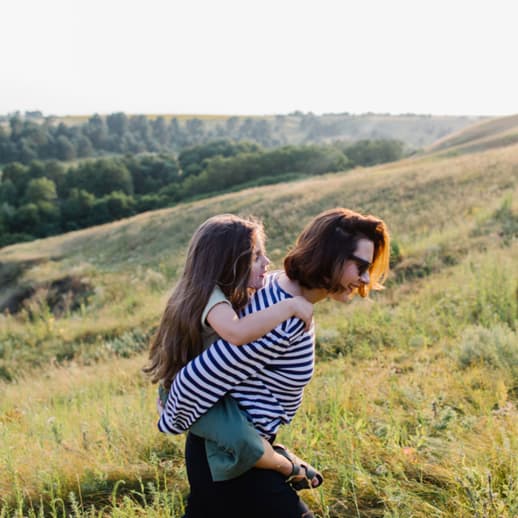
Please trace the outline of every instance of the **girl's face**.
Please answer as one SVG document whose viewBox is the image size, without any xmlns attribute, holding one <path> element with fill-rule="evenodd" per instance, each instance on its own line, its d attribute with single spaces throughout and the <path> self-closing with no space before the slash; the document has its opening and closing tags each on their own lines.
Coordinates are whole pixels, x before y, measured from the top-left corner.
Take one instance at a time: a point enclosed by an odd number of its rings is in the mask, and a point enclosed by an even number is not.
<svg viewBox="0 0 518 518">
<path fill-rule="evenodd" d="M 350 299 L 353 292 L 363 285 L 370 283 L 369 270 L 374 258 L 374 246 L 373 242 L 367 239 L 360 239 L 353 254 L 345 261 L 342 271 L 340 281 L 342 291 L 337 293 L 330 293 L 328 297 L 341 302 L 345 302 Z"/>
<path fill-rule="evenodd" d="M 265 277 L 270 261 L 267 257 L 266 258 L 263 240 L 256 235 L 254 247 L 252 253 L 252 264 L 248 283 L 248 287 L 256 290 L 264 287 Z"/>
</svg>

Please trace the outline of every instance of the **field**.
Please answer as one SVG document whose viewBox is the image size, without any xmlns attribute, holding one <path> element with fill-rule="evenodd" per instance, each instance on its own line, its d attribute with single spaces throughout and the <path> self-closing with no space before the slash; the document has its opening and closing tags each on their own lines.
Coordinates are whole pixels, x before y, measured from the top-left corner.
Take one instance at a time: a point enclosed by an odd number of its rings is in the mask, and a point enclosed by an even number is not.
<svg viewBox="0 0 518 518">
<path fill-rule="evenodd" d="M 169 290 L 182 267 L 186 245 L 197 224 L 214 213 L 229 212 L 262 217 L 268 234 L 267 249 L 275 266 L 281 267 L 283 254 L 307 220 L 324 209 L 340 205 L 383 217 L 391 230 L 393 242 L 392 272 L 385 291 L 344 306 L 326 302 L 316 306 L 317 340 L 317 369 L 294 422 L 280 432 L 279 439 L 322 470 L 326 482 L 317 490 L 302 493 L 318 517 L 506 517 L 518 517 L 518 241 L 518 144 L 503 140 L 484 146 L 478 131 L 421 156 L 386 165 L 268 187 L 255 188 L 140 215 L 127 220 L 0 250 L 0 306 L 13 309 L 0 317 L 0 516 L 49 516 L 180 517 L 188 488 L 183 463 L 183 437 L 167 437 L 156 432 L 155 390 L 141 373 L 148 338 L 159 317 Z"/>
</svg>

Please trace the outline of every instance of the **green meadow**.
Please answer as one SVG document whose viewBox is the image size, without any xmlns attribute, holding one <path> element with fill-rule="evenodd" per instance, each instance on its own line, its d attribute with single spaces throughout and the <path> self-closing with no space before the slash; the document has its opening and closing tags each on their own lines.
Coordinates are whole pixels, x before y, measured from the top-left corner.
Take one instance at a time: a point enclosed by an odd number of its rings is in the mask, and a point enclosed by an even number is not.
<svg viewBox="0 0 518 518">
<path fill-rule="evenodd" d="M 229 212 L 260 217 L 266 226 L 268 252 L 274 267 L 281 267 L 283 255 L 308 219 L 325 209 L 341 205 L 385 219 L 392 234 L 392 271 L 385 290 L 342 306 L 328 301 L 316 306 L 317 368 L 294 422 L 279 433 L 279 440 L 321 469 L 326 481 L 319 489 L 301 492 L 318 517 L 427 517 L 518 517 L 518 146 L 509 122 L 458 135 L 421 155 L 395 163 L 271 186 L 258 187 L 139 215 L 132 218 L 55 237 L 0 249 L 0 307 L 12 307 L 0 317 L 0 517 L 181 517 L 188 488 L 183 459 L 184 436 L 165 436 L 156 430 L 155 389 L 142 374 L 148 341 L 184 261 L 187 242 L 198 224 L 213 214 Z"/>
</svg>

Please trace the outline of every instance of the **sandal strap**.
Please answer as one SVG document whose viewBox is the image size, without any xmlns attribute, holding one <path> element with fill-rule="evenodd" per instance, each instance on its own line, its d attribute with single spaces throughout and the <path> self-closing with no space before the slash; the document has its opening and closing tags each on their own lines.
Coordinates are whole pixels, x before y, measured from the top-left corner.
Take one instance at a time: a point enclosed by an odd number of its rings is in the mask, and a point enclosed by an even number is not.
<svg viewBox="0 0 518 518">
<path fill-rule="evenodd" d="M 312 466 L 293 455 L 288 449 L 281 444 L 274 444 L 273 449 L 278 453 L 282 455 L 290 461 L 293 467 L 291 473 L 286 480 L 295 490 L 308 489 L 312 489 L 321 485 L 323 481 L 322 475 Z M 313 487 L 312 480 L 317 477 L 318 483 Z M 294 459 L 301 462 L 296 463 Z M 303 475 L 303 478 L 299 478 L 301 474 Z"/>
<path fill-rule="evenodd" d="M 286 482 L 289 483 L 296 482 L 298 477 L 300 476 L 301 469 L 301 465 L 294 464 L 292 461 L 292 470 L 291 472 L 286 479 Z"/>
</svg>

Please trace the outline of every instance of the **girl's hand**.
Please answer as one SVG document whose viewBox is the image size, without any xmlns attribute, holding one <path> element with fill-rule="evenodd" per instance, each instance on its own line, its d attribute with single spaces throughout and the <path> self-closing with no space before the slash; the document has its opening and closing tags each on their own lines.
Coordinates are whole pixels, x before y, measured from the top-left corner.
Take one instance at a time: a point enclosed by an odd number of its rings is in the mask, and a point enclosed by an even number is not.
<svg viewBox="0 0 518 518">
<path fill-rule="evenodd" d="M 313 304 L 308 301 L 303 296 L 297 296 L 292 299 L 293 315 L 298 318 L 305 322 L 305 331 L 309 330 L 311 326 L 313 315 Z"/>
</svg>

